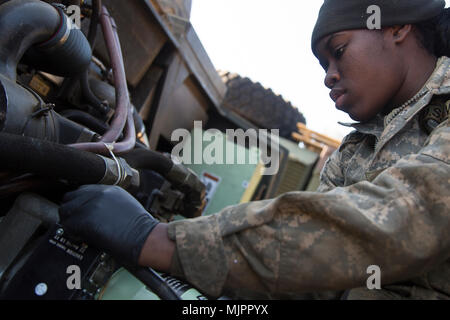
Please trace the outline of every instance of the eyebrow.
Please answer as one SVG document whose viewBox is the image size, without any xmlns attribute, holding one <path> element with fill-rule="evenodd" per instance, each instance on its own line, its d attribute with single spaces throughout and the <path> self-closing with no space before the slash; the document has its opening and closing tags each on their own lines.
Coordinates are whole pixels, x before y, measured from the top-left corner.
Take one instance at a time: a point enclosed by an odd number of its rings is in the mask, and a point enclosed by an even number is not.
<svg viewBox="0 0 450 320">
<path fill-rule="evenodd" d="M 325 47 L 328 49 L 331 49 L 331 41 L 337 36 L 339 35 L 337 34 L 332 34 L 334 35 L 330 36 L 326 43 Z"/>
<path fill-rule="evenodd" d="M 330 36 L 331 37 L 327 40 L 326 45 L 326 49 L 327 47 L 330 51 L 332 49 L 331 47 L 331 43 L 334 38 L 341 36 L 345 35 L 344 34 L 340 32 L 339 32 L 337 33 L 336 33 Z"/>
</svg>

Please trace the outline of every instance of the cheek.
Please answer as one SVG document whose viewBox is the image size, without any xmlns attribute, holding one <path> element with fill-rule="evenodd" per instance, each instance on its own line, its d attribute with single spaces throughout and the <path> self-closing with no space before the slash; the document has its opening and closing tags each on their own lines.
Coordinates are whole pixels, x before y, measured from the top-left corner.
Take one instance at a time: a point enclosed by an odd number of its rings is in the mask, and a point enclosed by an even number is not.
<svg viewBox="0 0 450 320">
<path fill-rule="evenodd" d="M 348 114 L 357 121 L 367 120 L 379 113 L 390 100 L 395 92 L 395 85 L 399 82 L 395 66 L 381 50 L 371 47 L 372 50 L 364 50 L 364 48 L 358 51 L 349 52 L 344 66 L 342 76 L 348 88 L 350 94 Z"/>
</svg>

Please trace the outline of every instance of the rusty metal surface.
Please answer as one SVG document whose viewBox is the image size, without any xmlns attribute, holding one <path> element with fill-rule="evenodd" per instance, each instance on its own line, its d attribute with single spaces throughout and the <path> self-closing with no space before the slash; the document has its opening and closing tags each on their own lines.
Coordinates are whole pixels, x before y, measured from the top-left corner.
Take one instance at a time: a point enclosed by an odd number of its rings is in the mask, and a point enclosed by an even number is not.
<svg viewBox="0 0 450 320">
<path fill-rule="evenodd" d="M 192 0 L 150 0 L 154 3 L 157 3 L 165 14 L 178 16 L 179 17 L 188 20 L 190 19 L 191 8 L 192 4 Z"/>
<path fill-rule="evenodd" d="M 190 72 L 197 80 L 201 88 L 217 108 L 220 108 L 227 89 L 203 46 L 194 29 L 190 23 L 186 21 L 185 33 L 182 37 L 174 33 L 172 24 L 173 20 L 169 19 L 157 0 L 146 0 L 145 3 L 158 21 L 163 29 L 165 33 L 177 50 L 182 59 L 185 63 Z"/>
<path fill-rule="evenodd" d="M 170 141 L 171 134 L 176 129 L 184 128 L 190 131 L 193 127 L 193 122 L 196 120 L 207 121 L 207 110 L 211 104 L 199 87 L 197 83 L 191 75 L 180 55 L 177 54 L 170 65 L 161 96 L 156 117 L 157 120 L 154 124 L 150 136 L 150 147 L 155 148 L 161 135 Z"/>
</svg>

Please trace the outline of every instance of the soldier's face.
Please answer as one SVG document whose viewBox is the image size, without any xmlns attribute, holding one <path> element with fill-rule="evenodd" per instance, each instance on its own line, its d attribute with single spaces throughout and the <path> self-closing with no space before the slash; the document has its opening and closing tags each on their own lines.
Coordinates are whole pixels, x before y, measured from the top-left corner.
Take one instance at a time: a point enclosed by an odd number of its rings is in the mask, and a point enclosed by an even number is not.
<svg viewBox="0 0 450 320">
<path fill-rule="evenodd" d="M 395 51 L 395 46 L 386 38 L 384 31 L 358 30 L 351 30 L 336 33 L 324 38 L 318 43 L 316 52 L 320 63 L 326 72 L 325 85 L 331 89 L 330 96 L 336 104 L 336 108 L 345 112 L 354 120 L 364 122 L 369 120 L 386 108 L 400 88 L 403 80 L 402 67 L 402 60 Z"/>
</svg>

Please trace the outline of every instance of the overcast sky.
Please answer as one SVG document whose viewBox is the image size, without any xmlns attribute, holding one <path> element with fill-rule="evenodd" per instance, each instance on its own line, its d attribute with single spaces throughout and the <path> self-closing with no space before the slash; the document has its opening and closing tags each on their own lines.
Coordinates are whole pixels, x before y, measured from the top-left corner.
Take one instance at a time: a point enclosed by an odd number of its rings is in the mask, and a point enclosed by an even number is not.
<svg viewBox="0 0 450 320">
<path fill-rule="evenodd" d="M 339 139 L 349 132 L 348 128 L 338 125 L 338 121 L 353 122 L 346 114 L 335 109 L 334 104 L 329 97 L 329 91 L 323 84 L 325 73 L 310 50 L 310 38 L 322 1 L 276 0 L 193 0 L 191 18 L 192 24 L 216 68 L 237 73 L 274 90 L 299 109 L 306 117 L 308 126 L 312 129 Z"/>
</svg>

